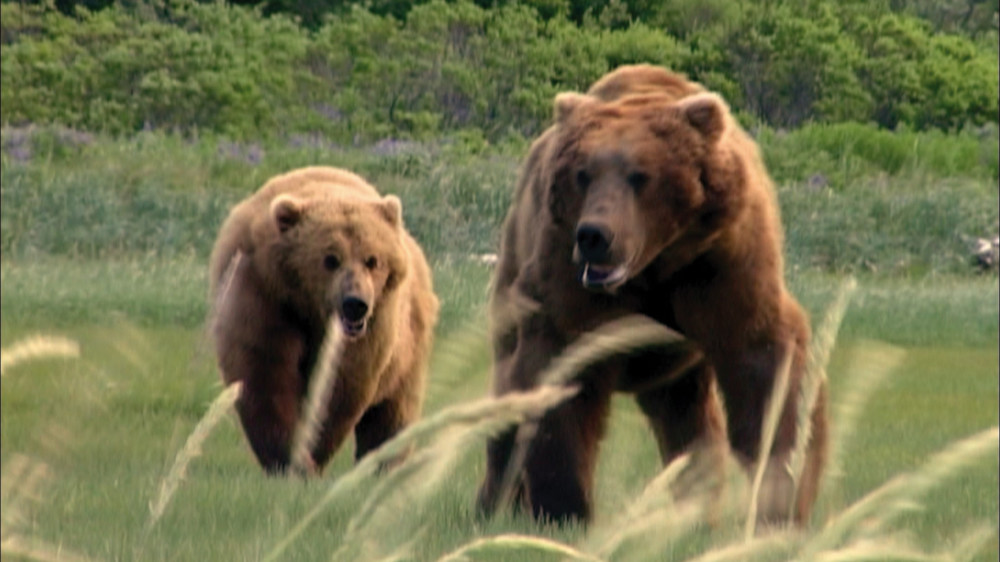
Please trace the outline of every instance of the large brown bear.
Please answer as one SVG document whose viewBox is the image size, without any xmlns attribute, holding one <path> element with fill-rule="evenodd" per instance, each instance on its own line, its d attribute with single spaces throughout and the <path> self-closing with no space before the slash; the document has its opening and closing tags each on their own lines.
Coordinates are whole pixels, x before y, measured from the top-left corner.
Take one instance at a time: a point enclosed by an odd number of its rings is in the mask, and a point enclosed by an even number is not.
<svg viewBox="0 0 1000 562">
<path fill-rule="evenodd" d="M 225 384 L 242 381 L 244 385 L 236 406 L 249 443 L 263 468 L 272 474 L 289 468 L 292 437 L 300 417 L 306 391 L 332 316 L 339 316 L 345 341 L 321 432 L 311 453 L 314 469 L 321 469 L 353 429 L 357 459 L 387 440 L 420 415 L 424 393 L 426 367 L 438 310 L 427 262 L 419 246 L 404 229 L 399 198 L 379 195 L 374 188 L 354 173 L 329 167 L 308 167 L 277 176 L 233 209 L 221 229 L 210 262 L 211 295 L 216 311 L 213 328 L 219 364 Z"/>
<path fill-rule="evenodd" d="M 587 94 L 565 93 L 555 97 L 555 123 L 533 144 L 523 169 L 503 231 L 492 297 L 495 395 L 532 388 L 549 362 L 582 334 L 621 316 L 638 313 L 660 322 L 693 340 L 705 358 L 679 377 L 670 374 L 685 367 L 664 351 L 629 355 L 587 369 L 575 399 L 541 418 L 520 472 L 505 476 L 516 438 L 513 430 L 488 443 L 487 473 L 479 495 L 479 507 L 487 513 L 497 509 L 503 481 L 514 483 L 513 495 L 537 517 L 557 520 L 590 518 L 596 454 L 614 390 L 632 391 L 652 427 L 664 464 L 694 446 L 725 439 L 748 470 L 755 460 L 761 438 L 762 420 L 780 362 L 791 353 L 789 388 L 766 474 L 759 512 L 762 521 L 805 520 L 813 503 L 824 459 L 826 437 L 825 388 L 820 390 L 812 416 L 812 432 L 797 495 L 786 465 L 797 435 L 796 415 L 810 332 L 806 315 L 786 289 L 783 277 L 782 234 L 775 194 L 754 142 L 735 122 L 722 98 L 681 77 L 654 66 L 621 67 L 594 84 Z M 716 383 L 725 403 L 725 421 L 715 399 Z"/>
</svg>

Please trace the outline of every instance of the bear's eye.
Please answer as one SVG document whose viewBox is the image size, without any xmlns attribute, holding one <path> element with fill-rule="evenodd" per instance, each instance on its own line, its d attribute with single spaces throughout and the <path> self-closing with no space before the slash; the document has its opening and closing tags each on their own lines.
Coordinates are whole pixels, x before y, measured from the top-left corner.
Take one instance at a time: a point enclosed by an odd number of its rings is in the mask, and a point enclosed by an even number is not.
<svg viewBox="0 0 1000 562">
<path fill-rule="evenodd" d="M 576 182 L 579 188 L 586 189 L 589 185 L 591 181 L 591 176 L 587 171 L 580 169 L 576 174 Z"/>
<path fill-rule="evenodd" d="M 330 271 L 334 271 L 339 267 L 340 263 L 339 259 L 335 255 L 329 254 L 324 257 L 323 265 L 326 270 Z"/>
<path fill-rule="evenodd" d="M 374 256 L 370 256 L 365 260 L 364 264 L 366 268 L 370 270 L 374 270 L 378 265 L 378 259 Z"/>
<path fill-rule="evenodd" d="M 642 188 L 647 184 L 649 180 L 649 176 L 647 174 L 640 172 L 633 172 L 629 173 L 626 179 L 630 186 L 635 189 L 638 190 Z"/>
</svg>

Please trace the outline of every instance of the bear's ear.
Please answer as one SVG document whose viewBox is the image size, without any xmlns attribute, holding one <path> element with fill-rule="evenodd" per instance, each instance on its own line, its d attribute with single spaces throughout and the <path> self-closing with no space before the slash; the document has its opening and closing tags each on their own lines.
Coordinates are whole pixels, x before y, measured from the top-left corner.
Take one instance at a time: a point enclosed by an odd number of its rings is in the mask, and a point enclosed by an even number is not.
<svg viewBox="0 0 1000 562">
<path fill-rule="evenodd" d="M 713 93 L 702 93 L 680 100 L 680 108 L 685 118 L 694 128 L 700 132 L 711 142 L 717 141 L 722 135 L 726 127 L 726 117 L 729 111 L 728 106 L 721 97 Z"/>
<path fill-rule="evenodd" d="M 593 99 L 589 96 L 575 92 L 564 92 L 556 95 L 555 100 L 555 119 L 557 123 L 562 123 L 578 108 L 590 102 Z"/>
<path fill-rule="evenodd" d="M 270 210 L 273 218 L 280 232 L 285 232 L 296 225 L 301 220 L 303 212 L 303 204 L 292 196 L 286 194 L 279 196 L 272 201 Z"/>
<path fill-rule="evenodd" d="M 383 198 L 379 205 L 379 209 L 387 221 L 392 225 L 398 227 L 402 226 L 402 206 L 401 201 L 397 196 L 389 195 Z"/>
</svg>

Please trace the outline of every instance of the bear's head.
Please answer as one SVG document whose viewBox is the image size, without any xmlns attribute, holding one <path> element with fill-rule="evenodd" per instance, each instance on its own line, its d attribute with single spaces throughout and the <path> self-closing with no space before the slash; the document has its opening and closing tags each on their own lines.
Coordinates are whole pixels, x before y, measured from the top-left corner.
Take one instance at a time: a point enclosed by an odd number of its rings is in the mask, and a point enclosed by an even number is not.
<svg viewBox="0 0 1000 562">
<path fill-rule="evenodd" d="M 377 321 L 379 305 L 389 298 L 408 273 L 407 251 L 404 243 L 401 204 L 398 197 L 368 198 L 328 195 L 304 198 L 284 193 L 275 198 L 270 205 L 270 217 L 279 236 L 273 251 L 278 262 L 276 272 L 290 302 L 297 308 L 300 315 L 324 322 L 333 314 L 338 315 L 347 338 L 363 337 L 373 321 Z"/>
<path fill-rule="evenodd" d="M 556 97 L 557 138 L 547 205 L 553 221 L 574 240 L 572 259 L 578 264 L 581 282 L 589 289 L 613 292 L 648 266 L 659 256 L 667 252 L 684 253 L 718 233 L 727 218 L 738 211 L 743 171 L 726 138 L 731 122 L 726 104 L 715 94 L 701 93 L 680 99 L 668 95 L 642 93 L 608 102 L 588 95 L 566 92 Z"/>
</svg>

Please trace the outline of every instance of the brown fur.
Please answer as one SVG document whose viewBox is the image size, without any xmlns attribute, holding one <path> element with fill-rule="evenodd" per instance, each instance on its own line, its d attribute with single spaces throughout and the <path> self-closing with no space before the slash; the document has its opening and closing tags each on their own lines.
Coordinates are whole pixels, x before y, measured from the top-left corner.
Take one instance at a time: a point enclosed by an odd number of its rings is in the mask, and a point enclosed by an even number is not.
<svg viewBox="0 0 1000 562">
<path fill-rule="evenodd" d="M 233 209 L 221 229 L 210 262 L 211 297 L 216 310 L 213 328 L 219 364 L 225 384 L 243 380 L 244 387 L 236 406 L 249 442 L 261 465 L 270 473 L 288 469 L 292 438 L 330 317 L 335 314 L 343 321 L 346 340 L 321 433 L 311 454 L 316 467 L 321 469 L 353 429 L 358 459 L 419 417 L 424 394 L 426 366 L 438 309 L 428 265 L 420 248 L 403 227 L 400 202 L 395 196 L 382 197 L 363 179 L 347 171 L 325 167 L 308 167 L 275 177 Z M 364 309 L 363 318 L 350 320 Z"/>
<path fill-rule="evenodd" d="M 582 392 L 576 399 L 543 418 L 517 482 L 516 494 L 538 516 L 560 519 L 590 517 L 594 465 L 613 390 L 638 389 L 636 399 L 650 422 L 665 463 L 691 447 L 726 440 L 748 470 L 757 456 L 766 403 L 785 348 L 793 353 L 791 381 L 775 442 L 760 512 L 762 520 L 806 519 L 815 497 L 826 437 L 825 400 L 820 400 L 813 416 L 814 433 L 797 505 L 792 508 L 793 484 L 784 467 L 796 435 L 795 412 L 810 333 L 807 317 L 784 285 L 781 228 L 774 191 L 754 143 L 731 117 L 724 101 L 704 88 L 655 66 L 630 66 L 605 75 L 587 94 L 564 93 L 556 97 L 556 122 L 531 146 L 504 226 L 491 306 L 494 344 L 494 393 L 500 394 L 533 387 L 550 360 L 583 333 L 607 321 L 632 313 L 644 314 L 679 331 L 696 343 L 704 361 L 653 352 L 596 365 L 585 373 Z M 489 442 L 487 475 L 480 492 L 480 507 L 488 512 L 495 510 L 514 440 L 512 431 Z M 727 425 L 714 398 L 716 383 L 727 406 Z M 689 368 L 684 377 L 663 376 L 680 368 Z M 659 386 L 643 381 L 671 380 Z"/>
</svg>

